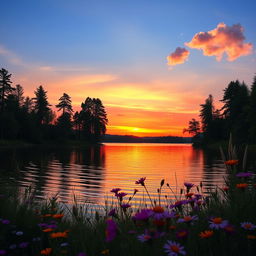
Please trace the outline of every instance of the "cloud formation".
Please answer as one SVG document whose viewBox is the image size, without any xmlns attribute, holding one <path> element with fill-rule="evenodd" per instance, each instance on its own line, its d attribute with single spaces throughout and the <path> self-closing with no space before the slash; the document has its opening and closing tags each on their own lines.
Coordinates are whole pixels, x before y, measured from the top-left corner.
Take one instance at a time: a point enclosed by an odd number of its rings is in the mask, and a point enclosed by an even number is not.
<svg viewBox="0 0 256 256">
<path fill-rule="evenodd" d="M 222 58 L 224 53 L 226 53 L 228 61 L 233 61 L 241 56 L 249 55 L 252 51 L 253 47 L 251 43 L 244 43 L 245 37 L 243 33 L 244 29 L 240 24 L 236 24 L 231 26 L 229 26 L 224 23 L 219 23 L 216 28 L 207 32 L 200 32 L 194 35 L 191 41 L 184 44 L 191 48 L 202 50 L 205 56 L 215 56 L 219 62 Z"/>
<path fill-rule="evenodd" d="M 183 63 L 187 60 L 190 53 L 187 49 L 179 47 L 177 47 L 175 51 L 168 56 L 167 55 L 168 65 L 173 66 L 178 64 L 182 64 Z"/>
</svg>

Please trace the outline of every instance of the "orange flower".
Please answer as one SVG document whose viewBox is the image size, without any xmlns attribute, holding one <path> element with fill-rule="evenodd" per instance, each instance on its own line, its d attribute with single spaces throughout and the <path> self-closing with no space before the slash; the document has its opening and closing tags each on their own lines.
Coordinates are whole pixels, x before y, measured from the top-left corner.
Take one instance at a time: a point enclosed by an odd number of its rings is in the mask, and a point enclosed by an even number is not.
<svg viewBox="0 0 256 256">
<path fill-rule="evenodd" d="M 236 184 L 236 187 L 240 189 L 244 189 L 248 187 L 248 184 L 246 183 L 239 183 L 241 184 Z"/>
<path fill-rule="evenodd" d="M 65 214 L 55 214 L 51 216 L 56 219 L 61 219 L 64 215 Z"/>
<path fill-rule="evenodd" d="M 42 249 L 40 253 L 43 255 L 48 255 L 52 252 L 52 248 L 47 248 L 43 250 Z"/>
<path fill-rule="evenodd" d="M 221 224 L 222 222 L 222 218 L 218 217 L 214 218 L 211 219 L 214 224 Z"/>
<path fill-rule="evenodd" d="M 66 238 L 68 236 L 66 232 L 58 232 L 50 234 L 50 237 L 53 238 Z"/>
<path fill-rule="evenodd" d="M 55 230 L 52 228 L 46 228 L 48 229 L 44 229 L 41 231 L 48 233 L 46 232 L 51 232 Z"/>
<path fill-rule="evenodd" d="M 160 206 L 157 206 L 153 208 L 153 211 L 156 213 L 163 213 L 164 212 L 164 208 Z"/>
<path fill-rule="evenodd" d="M 228 160 L 224 162 L 225 164 L 230 166 L 237 165 L 238 164 L 238 160 Z"/>
<path fill-rule="evenodd" d="M 214 232 L 210 230 L 206 230 L 202 232 L 198 235 L 202 238 L 208 238 L 212 236 Z"/>
</svg>

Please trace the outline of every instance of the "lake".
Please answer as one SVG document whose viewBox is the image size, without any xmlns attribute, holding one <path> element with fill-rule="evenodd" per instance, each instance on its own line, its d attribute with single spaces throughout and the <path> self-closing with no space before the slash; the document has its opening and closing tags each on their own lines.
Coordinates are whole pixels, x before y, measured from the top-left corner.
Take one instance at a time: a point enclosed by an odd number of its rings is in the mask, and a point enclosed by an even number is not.
<svg viewBox="0 0 256 256">
<path fill-rule="evenodd" d="M 136 187 L 139 191 L 137 195 L 137 202 L 145 196 L 143 192 L 143 187 L 135 184 L 135 181 L 142 177 L 146 177 L 146 184 L 150 193 L 155 194 L 159 186 L 162 179 L 171 186 L 173 192 L 164 185 L 162 194 L 173 198 L 175 193 L 179 194 L 184 182 L 191 182 L 197 185 L 203 181 L 203 189 L 205 193 L 216 186 L 223 187 L 224 183 L 223 178 L 226 174 L 223 162 L 221 159 L 220 154 L 193 148 L 190 144 L 158 144 L 114 143 L 107 143 L 102 145 L 82 147 L 75 147 L 61 146 L 49 147 L 43 146 L 20 148 L 4 149 L 0 149 L 0 159 L 1 183 L 16 183 L 20 189 L 31 185 L 37 191 L 35 195 L 39 198 L 49 197 L 58 193 L 60 200 L 71 204 L 74 193 L 78 196 L 79 200 L 94 204 L 102 204 L 106 198 L 110 199 L 113 194 L 109 192 L 113 188 L 120 188 L 131 196 Z"/>
</svg>

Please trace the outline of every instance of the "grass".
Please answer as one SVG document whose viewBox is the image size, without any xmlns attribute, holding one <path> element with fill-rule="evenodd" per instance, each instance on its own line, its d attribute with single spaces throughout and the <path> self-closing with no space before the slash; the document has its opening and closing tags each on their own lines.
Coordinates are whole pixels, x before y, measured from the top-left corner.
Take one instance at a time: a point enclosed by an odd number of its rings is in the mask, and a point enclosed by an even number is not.
<svg viewBox="0 0 256 256">
<path fill-rule="evenodd" d="M 71 208 L 59 202 L 57 196 L 39 203 L 34 197 L 33 191 L 29 188 L 23 194 L 15 188 L 7 187 L 1 187 L 0 205 L 0 255 L 60 255 L 82 256 L 111 255 L 115 256 L 168 255 L 173 256 L 180 255 L 201 256 L 255 255 L 256 245 L 256 185 L 255 174 L 243 169 L 243 161 L 226 162 L 226 166 L 229 173 L 225 188 L 218 188 L 207 196 L 202 194 L 202 184 L 185 184 L 177 198 L 173 201 L 160 194 L 163 187 L 170 188 L 162 179 L 160 183 L 157 197 L 153 198 L 147 191 L 146 179 L 142 178 L 137 181 L 138 187 L 142 187 L 149 200 L 142 202 L 136 208 L 133 204 L 139 192 L 135 191 L 130 197 L 118 189 L 112 191 L 113 201 L 105 206 L 105 210 L 100 213 L 91 211 L 89 204 L 79 205 L 75 196 L 74 203 Z M 229 152 L 225 158 L 231 160 L 236 160 L 234 147 L 230 143 Z"/>
</svg>

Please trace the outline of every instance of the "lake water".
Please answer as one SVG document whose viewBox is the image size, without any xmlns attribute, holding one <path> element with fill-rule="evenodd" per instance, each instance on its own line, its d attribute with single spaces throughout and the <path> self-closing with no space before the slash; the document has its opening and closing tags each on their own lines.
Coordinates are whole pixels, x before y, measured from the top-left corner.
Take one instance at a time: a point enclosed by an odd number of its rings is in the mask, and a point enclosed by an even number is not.
<svg viewBox="0 0 256 256">
<path fill-rule="evenodd" d="M 21 188 L 32 186 L 36 191 L 37 198 L 43 198 L 52 196 L 58 193 L 60 200 L 66 202 L 71 203 L 74 194 L 78 195 L 79 200 L 94 204 L 99 204 L 103 203 L 106 197 L 111 198 L 110 189 L 118 187 L 131 196 L 135 188 L 139 189 L 137 196 L 137 202 L 145 196 L 143 192 L 143 187 L 135 184 L 135 181 L 142 177 L 146 177 L 146 184 L 151 194 L 156 194 L 157 189 L 162 179 L 171 186 L 173 193 L 164 185 L 162 194 L 173 198 L 175 193 L 179 194 L 180 190 L 184 182 L 191 182 L 197 185 L 201 182 L 203 182 L 204 193 L 217 186 L 222 187 L 224 184 L 223 178 L 226 174 L 224 166 L 219 153 L 208 152 L 201 149 L 195 149 L 189 144 L 151 144 L 119 143 L 107 143 L 102 145 L 79 148 L 73 147 L 33 147 L 9 149 L 0 149 L 1 157 L 0 171 L 1 183 L 15 183 Z"/>
</svg>

